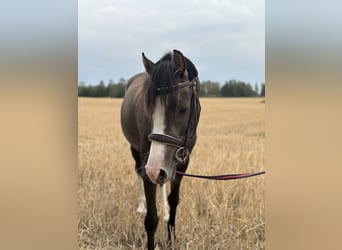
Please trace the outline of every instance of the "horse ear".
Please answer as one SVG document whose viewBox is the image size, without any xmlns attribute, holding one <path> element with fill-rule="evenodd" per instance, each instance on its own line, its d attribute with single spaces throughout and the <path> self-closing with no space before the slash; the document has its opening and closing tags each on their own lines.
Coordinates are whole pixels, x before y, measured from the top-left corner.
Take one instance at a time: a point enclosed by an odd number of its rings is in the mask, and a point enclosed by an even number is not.
<svg viewBox="0 0 342 250">
<path fill-rule="evenodd" d="M 183 55 L 180 51 L 176 50 L 173 50 L 173 55 L 174 61 L 176 68 L 176 69 L 175 73 L 181 75 L 179 76 L 183 76 L 184 74 L 186 65 L 185 64 L 185 59 Z"/>
<path fill-rule="evenodd" d="M 145 53 L 142 53 L 142 58 L 145 69 L 147 73 L 150 73 L 155 64 L 153 62 L 146 58 L 147 57 L 143 54 Z"/>
</svg>

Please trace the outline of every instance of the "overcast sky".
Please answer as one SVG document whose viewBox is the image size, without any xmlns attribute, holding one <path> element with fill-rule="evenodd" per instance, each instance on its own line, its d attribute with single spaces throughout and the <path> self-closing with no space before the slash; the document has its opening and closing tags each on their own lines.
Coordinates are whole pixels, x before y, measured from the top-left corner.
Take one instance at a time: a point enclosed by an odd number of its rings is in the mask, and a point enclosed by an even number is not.
<svg viewBox="0 0 342 250">
<path fill-rule="evenodd" d="M 141 58 L 142 51 L 151 60 L 155 62 L 167 52 L 173 49 L 178 49 L 194 63 L 198 70 L 201 81 L 206 80 L 217 81 L 223 84 L 227 80 L 234 79 L 251 82 L 251 84 L 265 82 L 265 0 L 176 0 L 168 1 L 146 0 L 79 0 L 78 26 L 79 73 L 79 82 L 83 81 L 87 84 L 98 84 L 101 79 L 107 84 L 110 78 L 116 81 L 122 77 L 126 79 L 144 70 Z"/>
</svg>

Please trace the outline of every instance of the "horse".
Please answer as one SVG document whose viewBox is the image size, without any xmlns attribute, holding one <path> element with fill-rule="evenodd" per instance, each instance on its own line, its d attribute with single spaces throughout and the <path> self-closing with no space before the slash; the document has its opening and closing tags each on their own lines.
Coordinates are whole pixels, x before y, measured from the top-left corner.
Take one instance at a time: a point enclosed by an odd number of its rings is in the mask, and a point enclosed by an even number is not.
<svg viewBox="0 0 342 250">
<path fill-rule="evenodd" d="M 172 236 L 176 239 L 175 228 L 176 211 L 179 201 L 179 192 L 182 176 L 176 174 L 176 171 L 186 172 L 189 162 L 190 156 L 197 139 L 196 131 L 199 120 L 201 108 L 199 100 L 200 83 L 197 70 L 194 64 L 177 49 L 164 55 L 156 64 L 151 61 L 142 52 L 142 59 L 145 71 L 134 76 L 128 81 L 124 98 L 121 108 L 121 125 L 123 133 L 130 145 L 130 149 L 135 163 L 135 169 L 138 176 L 138 213 L 146 213 L 144 224 L 147 235 L 147 249 L 154 249 L 154 238 L 158 223 L 158 218 L 156 206 L 156 187 L 160 185 L 164 214 L 164 220 L 167 224 L 168 238 L 168 243 L 171 244 Z M 164 185 L 170 181 L 170 192 L 166 201 L 166 189 Z"/>
</svg>

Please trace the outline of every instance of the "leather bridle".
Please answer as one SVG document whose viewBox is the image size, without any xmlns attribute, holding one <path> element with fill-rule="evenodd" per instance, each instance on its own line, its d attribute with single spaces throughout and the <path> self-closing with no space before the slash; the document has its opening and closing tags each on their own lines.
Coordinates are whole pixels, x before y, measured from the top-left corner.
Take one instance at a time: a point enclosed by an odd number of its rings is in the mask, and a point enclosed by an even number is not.
<svg viewBox="0 0 342 250">
<path fill-rule="evenodd" d="M 163 88 L 157 88 L 156 92 L 158 96 L 159 95 L 166 94 L 173 90 L 174 91 L 184 88 L 188 87 L 192 88 L 192 93 L 190 107 L 190 113 L 184 139 L 179 138 L 166 134 L 152 133 L 147 137 L 151 141 L 155 141 L 171 146 L 178 148 L 175 155 L 177 162 L 184 164 L 187 160 L 190 154 L 190 148 L 194 145 L 190 145 L 190 140 L 194 136 L 199 118 L 200 110 L 201 108 L 198 99 L 196 95 L 196 84 L 195 79 L 191 81 L 187 81 L 179 83 L 179 84 L 168 87 Z"/>
</svg>

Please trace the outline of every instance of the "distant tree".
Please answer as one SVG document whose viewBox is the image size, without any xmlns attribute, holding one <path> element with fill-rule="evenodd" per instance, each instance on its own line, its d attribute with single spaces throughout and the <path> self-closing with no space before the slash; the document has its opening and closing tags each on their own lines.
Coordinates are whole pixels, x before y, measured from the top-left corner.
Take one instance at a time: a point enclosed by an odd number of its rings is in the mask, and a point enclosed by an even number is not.
<svg viewBox="0 0 342 250">
<path fill-rule="evenodd" d="M 255 91 L 258 96 L 259 94 L 259 87 L 257 83 L 255 83 L 254 88 Z"/>
<path fill-rule="evenodd" d="M 119 83 L 115 83 L 111 78 L 109 81 L 108 86 L 105 86 L 104 82 L 105 81 L 101 80 L 98 85 L 92 86 L 94 85 L 85 86 L 85 82 L 80 82 L 80 83 L 78 87 L 78 96 L 99 97 L 117 97 L 119 98 L 124 97 L 125 93 L 126 85 L 126 81 L 124 78 L 120 78 Z"/>
<path fill-rule="evenodd" d="M 220 84 L 218 82 L 204 81 L 201 83 L 200 92 L 200 96 L 206 96 L 215 97 L 220 96 Z"/>
<path fill-rule="evenodd" d="M 257 96 L 257 94 L 255 90 L 253 90 L 252 86 L 248 83 L 243 82 L 241 81 L 231 80 L 227 82 L 226 82 L 222 88 L 221 89 L 221 94 L 222 96 L 231 97 L 250 97 Z"/>
<path fill-rule="evenodd" d="M 111 97 L 116 98 L 120 98 L 124 97 L 126 88 L 127 82 L 124 78 L 120 78 L 118 83 L 116 83 L 112 80 L 109 81 L 108 88 L 108 96 Z"/>
<path fill-rule="evenodd" d="M 118 92 L 118 96 L 116 97 L 120 98 L 123 98 L 125 96 L 126 84 L 122 83 L 118 83 L 118 87 L 119 91 Z"/>
<path fill-rule="evenodd" d="M 225 97 L 228 97 L 237 96 L 236 90 L 235 88 L 237 84 L 236 80 L 231 80 L 227 82 L 222 86 L 221 91 L 221 95 Z"/>
<path fill-rule="evenodd" d="M 200 83 L 200 96 L 202 97 L 207 96 L 208 92 L 207 88 L 205 83 L 201 82 L 203 83 Z"/>
<path fill-rule="evenodd" d="M 118 84 L 126 85 L 127 83 L 127 82 L 124 78 L 120 78 Z"/>
<path fill-rule="evenodd" d="M 108 85 L 108 93 L 109 97 L 121 98 L 124 97 L 125 93 L 125 91 L 126 85 L 122 83 L 117 83 L 119 84 L 112 84 Z"/>
<path fill-rule="evenodd" d="M 89 95 L 87 96 L 92 97 L 97 97 L 97 86 L 90 86 L 92 85 L 88 86 Z"/>
<path fill-rule="evenodd" d="M 116 82 L 112 79 L 110 79 L 108 83 L 108 87 L 110 85 L 114 85 L 115 83 Z"/>
<path fill-rule="evenodd" d="M 95 93 L 95 97 L 104 97 L 108 96 L 107 90 L 106 88 L 103 80 L 101 80 L 99 84 L 99 85 L 96 86 L 95 89 L 96 87 Z"/>
<path fill-rule="evenodd" d="M 78 96 L 85 97 L 89 96 L 89 89 L 87 86 L 86 87 L 84 82 L 80 82 L 79 86 L 78 87 Z"/>
<path fill-rule="evenodd" d="M 265 97 L 265 83 L 262 83 L 261 88 L 260 96 Z"/>
</svg>

